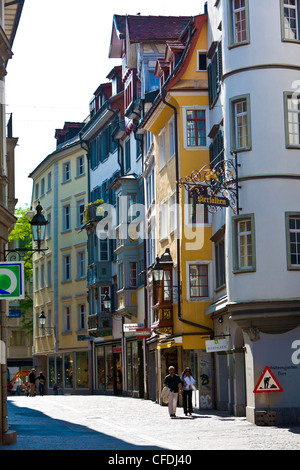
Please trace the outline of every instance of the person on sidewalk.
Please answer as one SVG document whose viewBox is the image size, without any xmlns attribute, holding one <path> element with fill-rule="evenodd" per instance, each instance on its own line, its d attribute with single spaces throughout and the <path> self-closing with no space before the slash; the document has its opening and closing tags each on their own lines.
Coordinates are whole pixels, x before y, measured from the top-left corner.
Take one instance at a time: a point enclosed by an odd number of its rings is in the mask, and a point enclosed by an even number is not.
<svg viewBox="0 0 300 470">
<path fill-rule="evenodd" d="M 192 393 L 195 388 L 195 379 L 193 378 L 191 369 L 188 367 L 186 367 L 181 376 L 183 392 L 183 405 L 185 416 L 192 415 L 193 411 L 192 402 Z"/>
<path fill-rule="evenodd" d="M 29 375 L 30 391 L 30 395 L 31 397 L 35 396 L 35 382 L 36 378 L 35 374 L 35 370 L 36 369 L 32 368 L 31 373 Z"/>
<path fill-rule="evenodd" d="M 45 377 L 43 374 L 42 370 L 39 375 L 35 378 L 39 380 L 39 393 L 42 397 L 44 395 L 45 389 L 46 378 Z"/>
<path fill-rule="evenodd" d="M 182 391 L 182 383 L 180 378 L 179 375 L 175 374 L 175 367 L 170 365 L 169 370 L 169 375 L 166 376 L 164 380 L 164 385 L 162 386 L 166 386 L 170 389 L 169 400 L 168 408 L 170 417 L 172 418 L 176 417 L 176 410 L 178 398 L 178 394 L 183 392 Z"/>
</svg>

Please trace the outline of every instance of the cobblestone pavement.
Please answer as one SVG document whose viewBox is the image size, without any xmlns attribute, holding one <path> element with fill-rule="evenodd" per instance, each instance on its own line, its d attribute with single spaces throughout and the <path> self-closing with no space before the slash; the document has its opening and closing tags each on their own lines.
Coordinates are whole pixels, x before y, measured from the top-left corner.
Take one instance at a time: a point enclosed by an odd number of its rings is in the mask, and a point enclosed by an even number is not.
<svg viewBox="0 0 300 470">
<path fill-rule="evenodd" d="M 111 396 L 66 396 L 8 397 L 8 419 L 10 429 L 17 431 L 17 443 L 9 446 L 1 446 L 0 450 L 80 450 L 135 451 L 146 450 L 157 451 L 222 450 L 300 450 L 300 426 L 289 427 L 257 426 L 247 422 L 245 418 L 233 417 L 227 413 L 198 411 L 191 417 L 185 417 L 182 408 L 177 408 L 177 418 L 169 419 L 167 407 L 163 407 L 148 400 Z"/>
</svg>

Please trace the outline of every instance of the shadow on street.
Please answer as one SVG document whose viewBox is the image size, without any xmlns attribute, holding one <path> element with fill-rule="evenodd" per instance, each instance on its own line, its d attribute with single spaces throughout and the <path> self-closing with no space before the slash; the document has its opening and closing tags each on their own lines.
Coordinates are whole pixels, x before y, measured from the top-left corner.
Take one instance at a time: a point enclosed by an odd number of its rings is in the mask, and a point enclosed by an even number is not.
<svg viewBox="0 0 300 470">
<path fill-rule="evenodd" d="M 8 417 L 9 429 L 17 432 L 17 443 L 7 446 L 0 446 L 0 450 L 90 450 L 130 450 L 134 451 L 147 450 L 162 450 L 162 448 L 155 446 L 141 446 L 133 444 L 101 432 L 96 431 L 87 427 L 63 420 L 54 419 L 39 411 L 34 410 L 31 408 L 17 406 L 13 401 L 8 400 Z M 36 398 L 27 398 L 33 400 Z"/>
</svg>

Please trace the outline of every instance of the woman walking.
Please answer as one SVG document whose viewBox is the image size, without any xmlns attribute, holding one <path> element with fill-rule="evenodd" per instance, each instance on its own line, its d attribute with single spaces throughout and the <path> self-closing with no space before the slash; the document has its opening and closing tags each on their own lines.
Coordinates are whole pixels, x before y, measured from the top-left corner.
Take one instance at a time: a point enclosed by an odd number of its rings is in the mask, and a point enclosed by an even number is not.
<svg viewBox="0 0 300 470">
<path fill-rule="evenodd" d="M 192 375 L 191 369 L 187 367 L 183 372 L 181 378 L 182 382 L 183 394 L 183 405 L 185 416 L 190 415 L 192 415 L 193 411 L 192 404 L 192 393 L 195 388 L 194 384 L 196 382 Z"/>
</svg>

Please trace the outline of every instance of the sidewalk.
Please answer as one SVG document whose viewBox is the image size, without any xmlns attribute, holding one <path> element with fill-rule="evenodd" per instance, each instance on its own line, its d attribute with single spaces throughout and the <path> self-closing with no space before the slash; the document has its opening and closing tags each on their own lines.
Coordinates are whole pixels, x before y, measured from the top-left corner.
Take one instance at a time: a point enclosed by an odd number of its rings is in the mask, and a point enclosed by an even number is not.
<svg viewBox="0 0 300 470">
<path fill-rule="evenodd" d="M 163 407 L 148 400 L 124 397 L 106 396 L 81 396 L 8 397 L 8 419 L 10 428 L 17 431 L 17 443 L 10 446 L 1 446 L 1 450 L 124 450 L 132 451 L 147 450 L 159 451 L 202 450 L 300 450 L 300 427 L 264 427 L 251 424 L 244 418 L 237 418 L 225 413 L 213 411 L 196 413 L 191 417 L 185 417 L 182 408 L 177 408 L 177 419 L 169 419 L 167 407 Z"/>
</svg>

